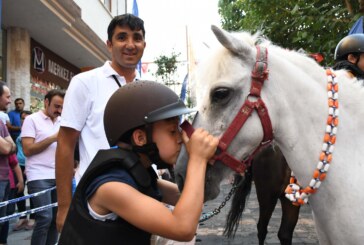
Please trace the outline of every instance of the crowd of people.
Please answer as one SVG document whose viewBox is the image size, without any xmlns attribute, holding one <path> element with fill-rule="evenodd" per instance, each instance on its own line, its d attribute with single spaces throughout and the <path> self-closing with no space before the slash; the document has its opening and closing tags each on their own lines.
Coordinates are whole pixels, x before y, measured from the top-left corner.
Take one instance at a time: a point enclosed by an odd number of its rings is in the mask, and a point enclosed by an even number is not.
<svg viewBox="0 0 364 245">
<path fill-rule="evenodd" d="M 53 191 L 31 198 L 30 207 L 35 208 L 58 202 L 58 208 L 46 209 L 28 217 L 20 217 L 13 227 L 15 231 L 23 229 L 32 229 L 31 245 L 66 244 L 121 244 L 150 244 L 152 235 L 179 241 L 191 241 L 195 234 L 202 209 L 205 172 L 209 160 L 216 151 L 218 139 L 203 129 L 197 129 L 190 138 L 179 130 L 179 116 L 191 112 L 173 91 L 159 83 L 140 80 L 136 68 L 146 47 L 144 21 L 130 13 L 114 17 L 107 29 L 108 39 L 106 44 L 112 58 L 100 67 L 74 76 L 66 92 L 58 90 L 48 91 L 44 98 L 44 109 L 34 113 L 24 110 L 25 103 L 21 97 L 14 100 L 15 109 L 6 113 L 11 102 L 10 90 L 4 82 L 0 83 L 0 202 L 13 198 L 24 196 L 24 186 L 26 182 L 29 195 L 57 187 Z M 338 68 L 348 69 L 351 75 L 361 77 L 364 72 L 364 34 L 341 40 L 335 54 Z M 181 194 L 176 185 L 159 177 L 152 164 L 156 165 L 158 169 L 167 169 L 175 164 L 182 144 L 185 144 L 190 157 L 184 190 Z M 9 222 L 0 223 L 0 244 L 6 244 Z M 13 213 L 16 207 L 0 207 L 0 217 Z M 25 200 L 17 203 L 18 213 L 26 210 Z M 72 180 L 76 180 L 77 188 L 73 195 Z M 165 204 L 174 205 L 171 211 Z"/>
<path fill-rule="evenodd" d="M 44 96 L 44 109 L 32 114 L 30 111 L 24 110 L 24 100 L 20 98 L 15 99 L 15 110 L 5 113 L 8 117 L 3 117 L 0 123 L 0 130 L 1 134 L 0 141 L 0 202 L 24 196 L 24 185 L 26 180 L 28 193 L 32 194 L 55 187 L 55 155 L 57 136 L 59 128 L 60 116 L 62 111 L 64 92 L 57 90 L 51 90 Z M 28 230 L 33 229 L 31 244 L 55 244 L 58 239 L 58 234 L 55 223 L 55 209 L 49 209 L 35 214 L 31 214 L 28 219 L 27 215 L 21 216 L 12 228 L 15 232 L 24 229 Z M 30 208 L 38 208 L 48 204 L 56 202 L 56 192 L 54 191 L 30 198 Z M 0 108 L 3 112 L 7 111 L 8 107 L 11 102 L 11 95 L 9 89 L 4 82 L 0 82 Z M 9 231 L 9 221 L 0 223 L 0 244 L 6 244 Z M 11 204 L 0 208 L 0 218 L 15 213 L 15 204 Z M 23 200 L 16 203 L 18 213 L 26 211 L 26 202 Z M 53 234 L 54 240 L 48 233 Z M 47 243 L 48 238 L 51 242 Z"/>
</svg>

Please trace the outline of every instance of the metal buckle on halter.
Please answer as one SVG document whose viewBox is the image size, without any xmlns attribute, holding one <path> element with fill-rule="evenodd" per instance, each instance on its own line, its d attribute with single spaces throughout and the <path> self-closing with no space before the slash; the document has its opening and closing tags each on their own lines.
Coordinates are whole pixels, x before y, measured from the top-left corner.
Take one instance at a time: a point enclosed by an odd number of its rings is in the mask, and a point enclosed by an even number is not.
<svg viewBox="0 0 364 245">
<path fill-rule="evenodd" d="M 256 94 L 252 94 L 251 92 L 246 96 L 246 100 L 248 100 L 248 101 L 253 103 L 258 101 L 259 99 L 260 97 L 261 99 L 260 95 Z"/>
<path fill-rule="evenodd" d="M 271 139 L 260 143 L 261 146 L 264 146 L 269 144 L 273 141 Z"/>
</svg>

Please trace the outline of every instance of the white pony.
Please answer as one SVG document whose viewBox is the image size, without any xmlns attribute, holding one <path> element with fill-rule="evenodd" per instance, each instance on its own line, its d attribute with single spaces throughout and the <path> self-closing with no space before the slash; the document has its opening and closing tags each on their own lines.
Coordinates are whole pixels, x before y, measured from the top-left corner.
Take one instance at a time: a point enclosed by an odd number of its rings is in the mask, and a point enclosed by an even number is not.
<svg viewBox="0 0 364 245">
<path fill-rule="evenodd" d="M 264 40 L 260 45 L 268 49 L 268 77 L 261 90 L 261 97 L 268 110 L 274 137 L 274 143 L 278 145 L 294 173 L 299 183 L 303 186 L 309 185 L 322 152 L 323 140 L 326 131 L 329 112 L 326 71 L 312 59 L 300 53 L 283 49 Z M 335 71 L 338 87 L 340 115 L 337 130 L 335 147 L 327 176 L 316 193 L 311 195 L 308 200 L 314 214 L 314 218 L 320 244 L 362 244 L 364 240 L 364 177 L 364 122 L 364 90 L 361 83 L 354 79 L 350 79 L 345 71 Z M 223 135 L 249 94 L 251 83 L 251 74 L 256 61 L 257 48 L 256 47 L 257 37 L 244 33 L 236 34 L 227 32 L 212 25 L 212 30 L 222 46 L 213 51 L 204 63 L 200 64 L 193 89 L 199 113 L 193 127 L 203 127 L 216 136 Z M 263 128 L 257 113 L 253 112 L 229 146 L 228 152 L 237 159 L 242 160 L 252 153 L 263 139 Z M 205 200 L 211 199 L 211 188 L 215 188 L 229 169 L 218 162 L 208 170 L 206 183 Z M 179 160 L 176 170 L 177 177 L 183 177 L 184 160 Z M 186 156 L 181 152 L 181 159 Z M 183 180 L 177 178 L 181 185 Z"/>
</svg>

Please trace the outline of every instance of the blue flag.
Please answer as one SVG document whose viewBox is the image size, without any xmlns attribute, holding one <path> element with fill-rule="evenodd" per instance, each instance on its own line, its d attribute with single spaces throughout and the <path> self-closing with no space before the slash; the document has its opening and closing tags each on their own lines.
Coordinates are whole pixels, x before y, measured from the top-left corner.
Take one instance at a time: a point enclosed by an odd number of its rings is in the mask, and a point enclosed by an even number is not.
<svg viewBox="0 0 364 245">
<path fill-rule="evenodd" d="M 137 0 L 134 0 L 133 3 L 132 14 L 136 16 L 139 16 L 139 14 Z M 141 61 L 139 61 L 136 67 L 136 68 L 139 73 L 139 74 L 141 78 Z"/>
<path fill-rule="evenodd" d="M 186 97 L 187 87 L 188 77 L 188 73 L 187 73 L 183 81 L 181 90 L 180 99 L 183 101 L 185 101 Z"/>
<path fill-rule="evenodd" d="M 355 23 L 352 27 L 351 30 L 350 30 L 348 35 L 360 33 L 364 33 L 363 30 L 363 16 L 361 16 Z"/>
<path fill-rule="evenodd" d="M 133 3 L 132 14 L 136 16 L 139 16 L 139 14 L 137 0 L 134 0 Z"/>
</svg>

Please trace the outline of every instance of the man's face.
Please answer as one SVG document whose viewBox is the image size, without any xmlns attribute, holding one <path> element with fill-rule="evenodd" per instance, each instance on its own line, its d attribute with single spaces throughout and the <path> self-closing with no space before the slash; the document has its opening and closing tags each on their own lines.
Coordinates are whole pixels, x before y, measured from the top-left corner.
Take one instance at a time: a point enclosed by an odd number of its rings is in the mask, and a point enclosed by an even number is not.
<svg viewBox="0 0 364 245">
<path fill-rule="evenodd" d="M 8 106 L 11 102 L 10 95 L 10 91 L 8 87 L 6 86 L 4 86 L 3 89 L 4 90 L 2 96 L 0 98 L 0 110 L 5 111 L 8 109 Z"/>
<path fill-rule="evenodd" d="M 45 100 L 45 109 L 47 116 L 49 116 L 52 120 L 56 118 L 61 115 L 63 107 L 63 98 L 57 95 L 55 97 L 54 95 L 49 103 L 48 99 Z"/>
<path fill-rule="evenodd" d="M 142 30 L 136 30 L 132 31 L 128 26 L 116 26 L 112 38 L 111 42 L 107 41 L 108 48 L 112 55 L 112 63 L 117 66 L 121 68 L 130 68 L 134 69 L 140 60 L 144 52 L 146 44 L 143 34 Z"/>
<path fill-rule="evenodd" d="M 24 102 L 22 100 L 18 100 L 14 102 L 15 106 L 15 109 L 18 111 L 22 111 L 24 108 Z"/>
</svg>

